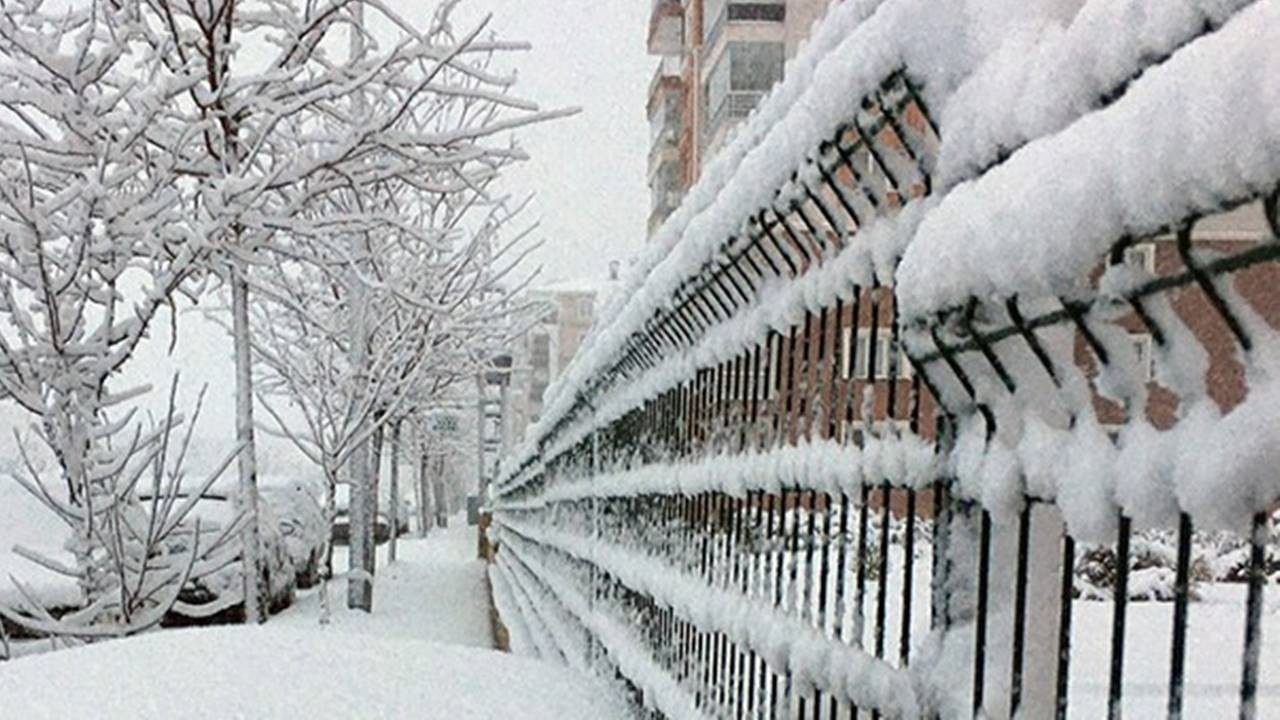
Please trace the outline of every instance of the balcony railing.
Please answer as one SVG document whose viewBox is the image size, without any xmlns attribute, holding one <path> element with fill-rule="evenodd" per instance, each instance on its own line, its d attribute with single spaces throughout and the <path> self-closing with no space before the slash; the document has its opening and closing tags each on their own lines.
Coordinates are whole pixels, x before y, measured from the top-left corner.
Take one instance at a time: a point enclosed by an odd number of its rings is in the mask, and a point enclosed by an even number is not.
<svg viewBox="0 0 1280 720">
<path fill-rule="evenodd" d="M 708 122 L 703 127 L 702 143 L 705 148 L 713 137 L 727 124 L 745 118 L 760 102 L 767 93 L 761 91 L 730 91 L 710 114 Z"/>
</svg>

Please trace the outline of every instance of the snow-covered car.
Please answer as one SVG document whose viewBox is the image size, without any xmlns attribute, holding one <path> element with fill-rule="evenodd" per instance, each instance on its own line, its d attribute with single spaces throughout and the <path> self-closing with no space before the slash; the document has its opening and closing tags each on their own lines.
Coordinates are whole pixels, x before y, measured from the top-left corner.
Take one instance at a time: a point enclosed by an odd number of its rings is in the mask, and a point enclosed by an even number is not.
<svg viewBox="0 0 1280 720">
<path fill-rule="evenodd" d="M 350 531 L 349 504 L 350 494 L 350 487 L 346 485 L 339 485 L 335 494 L 336 510 L 334 514 L 331 533 L 332 542 L 339 546 L 349 545 Z M 377 514 L 375 520 L 375 544 L 383 544 L 391 538 L 391 522 L 386 510 L 389 499 L 384 491 L 379 501 Z M 398 536 L 403 536 L 410 531 L 410 519 L 412 511 L 408 503 L 401 500 L 397 518 Z"/>
<path fill-rule="evenodd" d="M 335 516 L 332 528 L 332 541 L 335 545 L 342 546 L 349 545 L 350 539 L 350 518 L 346 509 L 340 509 Z M 374 538 L 376 544 L 382 544 L 388 541 L 391 535 L 391 521 L 385 514 L 379 511 L 375 520 Z M 403 535 L 404 531 L 399 534 Z"/>
<path fill-rule="evenodd" d="M 244 621 L 242 554 L 238 550 L 219 566 L 198 568 L 179 594 L 178 602 L 162 624 L 172 626 Z M 277 612 L 292 604 L 298 586 L 294 564 L 272 504 L 264 501 L 259 507 L 259 543 L 262 562 L 263 585 L 268 589 L 266 603 L 268 612 Z M 198 519 L 200 526 L 200 542 L 206 546 L 217 541 L 237 518 L 233 501 L 228 494 L 214 490 L 204 493 L 196 503 L 186 521 L 192 524 Z M 238 533 L 226 541 L 237 544 L 241 541 Z M 173 547 L 173 552 L 186 552 L 186 547 Z M 143 496 L 139 499 L 148 503 L 151 498 Z"/>
<path fill-rule="evenodd" d="M 270 508 L 294 567 L 298 588 L 312 588 L 320 582 L 328 540 L 325 514 L 318 497 L 318 487 L 303 481 L 280 485 L 270 484 L 260 488 L 260 503 Z"/>
</svg>

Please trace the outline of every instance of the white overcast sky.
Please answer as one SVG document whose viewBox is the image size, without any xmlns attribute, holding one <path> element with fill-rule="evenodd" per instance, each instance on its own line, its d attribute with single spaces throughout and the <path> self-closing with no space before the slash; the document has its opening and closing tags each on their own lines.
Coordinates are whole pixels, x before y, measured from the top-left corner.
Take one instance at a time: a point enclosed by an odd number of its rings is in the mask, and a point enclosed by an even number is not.
<svg viewBox="0 0 1280 720">
<path fill-rule="evenodd" d="M 544 282 L 606 273 L 610 259 L 626 259 L 643 245 L 649 204 L 645 175 L 649 147 L 645 108 L 647 88 L 657 62 L 645 50 L 650 0 L 464 0 L 465 15 L 493 13 L 492 25 L 503 38 L 529 41 L 534 48 L 521 59 L 519 93 L 547 108 L 582 107 L 580 115 L 521 132 L 520 140 L 533 159 L 510 175 L 514 191 L 538 193 L 531 216 L 541 220 L 539 236 L 546 244 L 539 256 Z"/>
<path fill-rule="evenodd" d="M 513 195 L 536 194 L 526 220 L 540 223 L 535 236 L 545 244 L 531 260 L 544 269 L 538 283 L 606 274 L 609 260 L 629 257 L 642 247 L 649 204 L 645 178 L 648 143 L 645 96 L 656 61 L 644 50 L 650 0 L 464 0 L 459 12 L 459 29 L 492 13 L 491 27 L 503 39 L 530 42 L 530 52 L 508 56 L 520 76 L 516 94 L 545 108 L 580 107 L 578 116 L 522 130 L 517 139 L 533 159 L 510 173 L 505 188 Z M 179 340 L 174 354 L 168 354 L 169 334 L 166 316 L 114 387 L 118 389 L 146 381 L 156 386 L 145 405 L 159 411 L 172 373 L 182 372 L 182 404 L 189 408 L 203 382 L 211 384 L 198 434 L 207 440 L 199 450 L 206 456 L 219 455 L 232 439 L 234 414 L 231 344 L 221 328 L 186 312 L 179 317 Z M 0 458 L 13 456 L 12 426 L 30 424 L 31 418 L 12 406 L 0 406 Z M 266 473 L 280 472 L 297 461 L 278 443 L 267 442 L 262 454 Z M 405 16 L 422 24 L 436 6 L 435 0 L 389 0 Z"/>
</svg>

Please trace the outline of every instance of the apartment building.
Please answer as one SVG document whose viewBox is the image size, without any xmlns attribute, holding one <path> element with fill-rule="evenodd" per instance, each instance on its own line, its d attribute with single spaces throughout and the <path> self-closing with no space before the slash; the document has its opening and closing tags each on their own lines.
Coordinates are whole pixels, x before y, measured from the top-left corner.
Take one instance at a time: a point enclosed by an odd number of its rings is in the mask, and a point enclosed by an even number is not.
<svg viewBox="0 0 1280 720">
<path fill-rule="evenodd" d="M 660 58 L 649 91 L 647 111 L 651 129 L 648 173 L 651 201 L 648 229 L 650 236 L 679 204 L 687 190 L 697 179 L 705 162 L 723 145 L 732 131 L 758 104 L 783 75 L 786 60 L 793 56 L 815 22 L 825 13 L 830 0 L 653 0 L 648 35 L 648 52 Z"/>
<path fill-rule="evenodd" d="M 564 280 L 538 288 L 531 293 L 532 298 L 542 304 L 543 311 L 538 322 L 527 331 L 514 348 L 512 376 L 505 411 L 504 445 L 509 446 L 521 440 L 528 426 L 540 418 L 546 390 L 569 365 L 589 331 L 597 313 L 620 282 L 621 264 L 615 261 L 611 265 L 607 276 Z"/>
</svg>

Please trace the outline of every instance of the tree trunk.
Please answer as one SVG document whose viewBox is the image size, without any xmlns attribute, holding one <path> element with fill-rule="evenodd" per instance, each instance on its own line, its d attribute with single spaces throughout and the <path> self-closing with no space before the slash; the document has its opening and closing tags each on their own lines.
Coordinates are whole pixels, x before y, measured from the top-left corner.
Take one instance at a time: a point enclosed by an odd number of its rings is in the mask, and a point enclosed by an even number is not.
<svg viewBox="0 0 1280 720">
<path fill-rule="evenodd" d="M 359 443 L 349 459 L 351 486 L 349 514 L 350 539 L 349 544 L 348 608 L 372 612 L 373 577 L 372 571 L 376 550 L 373 540 L 376 517 L 376 469 L 370 466 L 370 441 L 366 440 Z M 358 375 L 357 384 L 366 382 L 368 346 L 368 300 L 363 283 L 356 268 L 352 267 L 348 273 L 350 285 L 347 289 L 350 294 L 352 311 L 350 354 L 352 365 Z M 353 31 L 350 35 L 350 58 L 355 59 L 362 55 L 364 47 L 363 32 Z M 360 92 L 352 95 L 352 114 L 358 118 L 364 114 L 364 106 Z M 355 3 L 351 9 L 355 29 L 363 26 L 363 4 Z M 353 248 L 354 254 L 359 255 L 358 248 Z"/>
<path fill-rule="evenodd" d="M 430 522 L 430 495 L 428 485 L 428 468 L 429 456 L 424 448 L 419 458 L 417 484 L 417 498 L 418 532 L 420 538 L 426 538 Z"/>
<path fill-rule="evenodd" d="M 242 546 L 242 566 L 245 622 L 251 624 L 263 623 L 267 618 L 262 606 L 264 594 L 262 565 L 260 555 L 259 522 L 253 411 L 253 393 L 248 311 L 249 291 L 243 268 L 233 264 L 231 268 L 232 278 L 231 284 L 236 385 L 236 436 L 241 449 L 238 459 L 239 478 L 238 509 L 246 518 L 241 540 Z"/>
<path fill-rule="evenodd" d="M 325 523 L 326 527 L 324 573 L 326 580 L 333 577 L 333 527 L 337 512 L 336 505 L 336 493 L 338 482 L 337 470 L 332 470 L 326 463 L 325 474 L 326 481 L 325 514 Z"/>
<path fill-rule="evenodd" d="M 371 437 L 371 454 L 368 493 L 368 501 L 370 507 L 369 516 L 372 520 L 369 526 L 371 551 L 367 557 L 366 571 L 372 575 L 376 574 L 376 562 L 377 528 L 380 503 L 380 482 L 384 444 L 384 435 L 383 428 L 380 424 Z"/>
<path fill-rule="evenodd" d="M 433 479 L 435 502 L 435 506 L 436 524 L 442 529 L 447 528 L 448 520 L 448 500 L 446 496 L 446 492 L 444 475 L 445 463 L 442 457 L 438 467 L 438 471 Z"/>
<path fill-rule="evenodd" d="M 372 612 L 372 577 L 368 569 L 371 564 L 370 557 L 375 553 L 373 527 L 375 518 L 374 505 L 371 489 L 373 475 L 370 471 L 369 442 L 361 442 L 353 450 L 349 460 L 349 480 L 350 486 L 348 514 L 349 524 L 349 553 L 348 608 Z"/>
<path fill-rule="evenodd" d="M 387 514 L 391 528 L 388 551 L 388 563 L 395 562 L 397 558 L 398 527 L 400 519 L 400 501 L 399 470 L 401 427 L 402 420 L 397 419 L 393 426 L 390 447 L 390 480 L 388 510 Z"/>
</svg>

